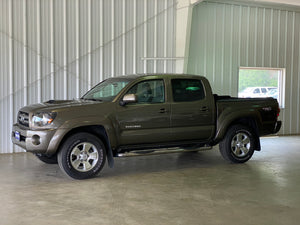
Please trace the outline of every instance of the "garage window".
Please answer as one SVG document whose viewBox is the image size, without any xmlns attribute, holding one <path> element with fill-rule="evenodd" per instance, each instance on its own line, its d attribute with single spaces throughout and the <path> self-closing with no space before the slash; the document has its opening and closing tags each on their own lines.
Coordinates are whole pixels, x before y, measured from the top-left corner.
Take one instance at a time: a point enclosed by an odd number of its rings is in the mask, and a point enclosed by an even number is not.
<svg viewBox="0 0 300 225">
<path fill-rule="evenodd" d="M 284 92 L 285 72 L 285 68 L 258 68 L 240 67 L 239 72 L 238 97 L 245 98 L 254 98 L 271 97 L 276 98 L 279 104 L 282 109 L 284 106 Z"/>
</svg>

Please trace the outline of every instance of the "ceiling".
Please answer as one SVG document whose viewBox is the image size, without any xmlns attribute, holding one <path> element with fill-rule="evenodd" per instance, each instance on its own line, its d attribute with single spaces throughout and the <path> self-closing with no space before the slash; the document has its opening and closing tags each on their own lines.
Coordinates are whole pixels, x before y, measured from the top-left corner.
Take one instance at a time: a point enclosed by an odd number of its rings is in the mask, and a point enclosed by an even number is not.
<svg viewBox="0 0 300 225">
<path fill-rule="evenodd" d="M 240 0 L 238 1 L 251 2 L 267 3 L 275 3 L 288 5 L 293 6 L 300 6 L 300 0 Z"/>
<path fill-rule="evenodd" d="M 297 8 L 298 12 L 300 8 L 300 0 L 176 0 L 179 2 L 188 2 L 193 5 L 204 1 L 219 2 L 230 2 L 235 3 L 233 2 L 239 3 L 237 2 L 248 4 L 253 4 L 258 3 L 270 5 L 270 4 L 274 4 L 278 6 L 283 6 L 294 9 L 293 8 L 293 7 Z"/>
</svg>

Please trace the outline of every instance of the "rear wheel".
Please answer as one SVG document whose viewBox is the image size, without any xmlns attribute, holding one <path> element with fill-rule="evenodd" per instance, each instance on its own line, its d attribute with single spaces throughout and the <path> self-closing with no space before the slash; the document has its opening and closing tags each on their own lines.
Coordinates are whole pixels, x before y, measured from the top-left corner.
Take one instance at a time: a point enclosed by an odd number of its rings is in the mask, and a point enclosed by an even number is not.
<svg viewBox="0 0 300 225">
<path fill-rule="evenodd" d="M 219 145 L 220 152 L 224 159 L 233 163 L 243 163 L 249 160 L 252 156 L 254 152 L 254 143 L 255 145 L 254 132 L 249 127 L 242 125 L 234 125 L 228 130 L 226 135 L 224 139 Z"/>
<path fill-rule="evenodd" d="M 97 137 L 89 133 L 77 133 L 71 136 L 65 141 L 60 150 L 58 154 L 58 163 L 63 172 L 69 176 L 75 179 L 85 179 L 90 178 L 96 176 L 100 172 L 103 167 L 105 163 L 106 157 L 106 152 L 105 147 L 102 141 Z"/>
</svg>

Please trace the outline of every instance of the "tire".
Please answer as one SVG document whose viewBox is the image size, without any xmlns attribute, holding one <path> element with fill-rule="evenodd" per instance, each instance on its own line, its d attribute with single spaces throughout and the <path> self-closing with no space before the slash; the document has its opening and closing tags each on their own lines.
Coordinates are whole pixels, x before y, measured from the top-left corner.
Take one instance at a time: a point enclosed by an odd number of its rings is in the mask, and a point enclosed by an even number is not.
<svg viewBox="0 0 300 225">
<path fill-rule="evenodd" d="M 219 147 L 220 152 L 224 159 L 230 162 L 235 163 L 243 163 L 248 161 L 252 156 L 254 152 L 255 136 L 253 130 L 246 126 L 242 125 L 235 125 L 231 127 L 230 127 L 226 134 L 224 139 L 220 142 Z"/>
<path fill-rule="evenodd" d="M 63 144 L 58 154 L 58 162 L 59 166 L 64 173 L 72 178 L 77 179 L 86 179 L 91 178 L 95 176 L 100 172 L 103 167 L 105 163 L 106 157 L 106 150 L 104 145 L 102 141 L 97 137 L 89 133 L 81 132 L 82 133 L 77 133 L 69 137 Z"/>
<path fill-rule="evenodd" d="M 45 154 L 37 153 L 35 154 L 34 154 L 39 160 L 47 164 L 57 164 L 58 162 L 57 158 L 57 154 L 56 154 L 49 156 Z"/>
</svg>

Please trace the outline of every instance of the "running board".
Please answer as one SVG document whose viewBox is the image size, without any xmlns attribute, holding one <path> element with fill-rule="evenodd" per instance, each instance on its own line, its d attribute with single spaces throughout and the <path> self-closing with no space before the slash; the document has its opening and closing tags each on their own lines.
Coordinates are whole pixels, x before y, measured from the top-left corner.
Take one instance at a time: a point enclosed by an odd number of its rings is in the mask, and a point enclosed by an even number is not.
<svg viewBox="0 0 300 225">
<path fill-rule="evenodd" d="M 156 155 L 174 153 L 189 152 L 202 151 L 211 150 L 212 148 L 212 146 L 206 146 L 202 147 L 189 149 L 185 149 L 178 147 L 169 148 L 155 149 L 137 150 L 132 151 L 128 152 L 120 153 L 117 154 L 117 157 L 126 157 L 139 156 L 152 155 Z"/>
</svg>

